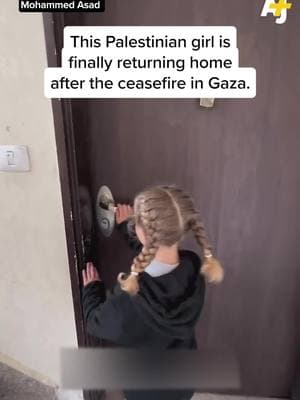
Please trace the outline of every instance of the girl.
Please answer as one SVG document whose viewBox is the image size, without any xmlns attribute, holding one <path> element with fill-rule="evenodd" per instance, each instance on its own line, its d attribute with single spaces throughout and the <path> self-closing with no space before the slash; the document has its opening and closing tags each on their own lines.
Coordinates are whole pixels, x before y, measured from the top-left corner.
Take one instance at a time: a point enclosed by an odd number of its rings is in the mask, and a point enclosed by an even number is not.
<svg viewBox="0 0 300 400">
<path fill-rule="evenodd" d="M 83 273 L 83 308 L 88 332 L 97 337 L 107 339 L 121 346 L 135 348 L 172 349 L 193 349 L 197 347 L 194 329 L 204 303 L 205 281 L 219 283 L 223 278 L 223 270 L 220 264 L 212 255 L 212 248 L 206 236 L 203 224 L 190 196 L 178 188 L 169 186 L 159 186 L 142 192 L 134 199 L 133 215 L 129 218 L 134 222 L 136 235 L 142 250 L 134 259 L 129 274 L 118 274 L 120 292 L 106 300 L 105 288 L 95 267 L 89 263 Z M 126 392 L 126 399 L 173 399 L 191 399 L 193 391 L 144 391 L 142 392 Z M 180 242 L 189 231 L 193 233 L 202 253 L 202 260 L 193 252 L 179 249 Z M 117 212 L 117 223 L 128 224 L 124 220 L 132 214 L 130 206 L 119 206 Z"/>
</svg>

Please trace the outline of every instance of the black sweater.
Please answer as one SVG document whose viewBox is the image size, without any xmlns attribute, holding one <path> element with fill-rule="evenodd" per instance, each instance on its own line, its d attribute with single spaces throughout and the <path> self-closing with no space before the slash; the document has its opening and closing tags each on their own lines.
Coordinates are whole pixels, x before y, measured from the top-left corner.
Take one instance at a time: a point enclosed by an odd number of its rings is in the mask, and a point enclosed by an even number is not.
<svg viewBox="0 0 300 400">
<path fill-rule="evenodd" d="M 188 251 L 180 251 L 180 264 L 171 272 L 159 277 L 152 277 L 144 271 L 139 277 L 140 292 L 135 296 L 131 296 L 117 287 L 114 294 L 107 299 L 104 283 L 98 281 L 88 284 L 83 291 L 83 309 L 88 332 L 97 337 L 109 340 L 123 346 L 129 347 L 182 348 L 195 348 L 194 328 L 202 308 L 204 297 L 204 281 L 199 272 L 200 259 L 195 253 Z"/>
<path fill-rule="evenodd" d="M 197 255 L 190 251 L 180 251 L 180 264 L 173 271 L 158 277 L 152 277 L 146 272 L 139 274 L 139 292 L 136 296 L 132 296 L 123 291 L 117 285 L 115 294 L 107 298 L 104 283 L 99 281 L 88 284 L 83 291 L 83 305 L 84 315 L 88 332 L 96 337 L 106 339 L 117 344 L 121 347 L 134 348 L 175 349 L 193 349 L 197 347 L 194 329 L 202 308 L 204 300 L 205 284 L 203 277 L 199 273 L 201 261 Z M 126 399 L 187 399 L 191 398 L 192 392 L 169 392 L 159 393 L 158 392 L 126 393 Z"/>
</svg>

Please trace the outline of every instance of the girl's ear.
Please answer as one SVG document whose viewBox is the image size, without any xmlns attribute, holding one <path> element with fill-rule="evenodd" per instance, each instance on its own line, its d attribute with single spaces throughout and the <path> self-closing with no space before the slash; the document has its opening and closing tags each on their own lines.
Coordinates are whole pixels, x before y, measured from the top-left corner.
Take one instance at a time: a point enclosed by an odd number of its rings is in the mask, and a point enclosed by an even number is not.
<svg viewBox="0 0 300 400">
<path fill-rule="evenodd" d="M 146 241 L 146 236 L 143 228 L 138 224 L 136 224 L 135 227 L 136 236 L 137 236 L 139 240 L 142 244 L 143 245 L 145 245 Z"/>
</svg>

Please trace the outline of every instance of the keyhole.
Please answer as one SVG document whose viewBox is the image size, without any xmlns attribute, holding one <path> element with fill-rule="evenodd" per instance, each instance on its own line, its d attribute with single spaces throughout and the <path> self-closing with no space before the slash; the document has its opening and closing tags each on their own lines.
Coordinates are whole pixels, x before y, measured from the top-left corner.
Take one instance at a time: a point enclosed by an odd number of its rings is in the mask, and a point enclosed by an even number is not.
<svg viewBox="0 0 300 400">
<path fill-rule="evenodd" d="M 101 228 L 104 230 L 108 230 L 110 226 L 109 220 L 107 218 L 103 218 L 100 223 L 101 223 Z"/>
</svg>

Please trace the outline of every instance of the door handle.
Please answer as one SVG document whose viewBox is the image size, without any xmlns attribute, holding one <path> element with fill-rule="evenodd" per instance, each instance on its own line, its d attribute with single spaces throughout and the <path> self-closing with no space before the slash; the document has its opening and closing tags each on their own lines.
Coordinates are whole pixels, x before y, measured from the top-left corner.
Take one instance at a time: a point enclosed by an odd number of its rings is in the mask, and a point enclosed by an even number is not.
<svg viewBox="0 0 300 400">
<path fill-rule="evenodd" d="M 115 225 L 115 212 L 116 208 L 114 199 L 110 189 L 106 186 L 101 186 L 98 192 L 96 202 L 96 209 L 97 223 L 99 228 L 101 232 L 105 237 L 109 237 L 112 235 Z"/>
</svg>

